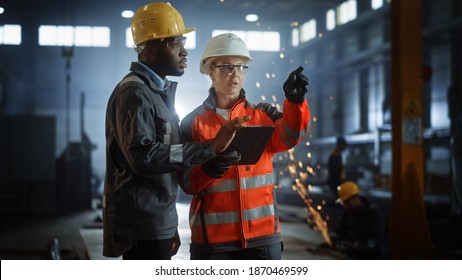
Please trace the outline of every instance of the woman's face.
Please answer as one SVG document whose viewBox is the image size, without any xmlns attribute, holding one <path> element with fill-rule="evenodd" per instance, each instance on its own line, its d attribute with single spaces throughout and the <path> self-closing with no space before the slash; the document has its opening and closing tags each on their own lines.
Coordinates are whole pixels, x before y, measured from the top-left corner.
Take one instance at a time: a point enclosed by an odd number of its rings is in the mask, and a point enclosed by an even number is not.
<svg viewBox="0 0 462 280">
<path fill-rule="evenodd" d="M 242 57 L 234 56 L 225 56 L 213 60 L 209 71 L 209 75 L 212 80 L 214 86 L 218 96 L 223 97 L 228 96 L 226 97 L 238 96 L 243 86 L 245 79 L 247 71 L 247 66 L 245 65 L 245 61 Z"/>
</svg>

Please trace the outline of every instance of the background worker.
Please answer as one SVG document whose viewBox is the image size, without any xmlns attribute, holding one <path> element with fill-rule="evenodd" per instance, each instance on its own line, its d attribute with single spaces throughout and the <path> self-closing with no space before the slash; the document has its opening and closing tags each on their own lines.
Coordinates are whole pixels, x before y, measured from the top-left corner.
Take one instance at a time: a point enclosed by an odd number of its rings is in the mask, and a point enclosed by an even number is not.
<svg viewBox="0 0 462 280">
<path fill-rule="evenodd" d="M 377 205 L 370 203 L 366 197 L 360 195 L 360 190 L 356 183 L 351 181 L 346 181 L 339 186 L 338 193 L 338 202 L 345 207 L 338 224 L 333 241 L 335 249 L 345 254 L 350 258 L 355 259 L 384 259 L 388 258 L 388 244 L 386 236 L 386 226 L 381 212 Z"/>
<path fill-rule="evenodd" d="M 275 196 L 272 160 L 274 153 L 288 151 L 303 139 L 309 130 L 310 112 L 305 97 L 308 80 L 302 73 L 302 66 L 292 72 L 283 86 L 285 97 L 283 114 L 276 108 L 267 103 L 254 104 L 248 101 L 243 87 L 249 63 L 252 59 L 243 40 L 230 32 L 216 36 L 210 39 L 203 54 L 200 65 L 200 72 L 209 76 L 212 82 L 207 99 L 197 108 L 183 119 L 181 123 L 182 135 L 186 141 L 209 141 L 224 122 L 235 117 L 251 115 L 248 125 L 258 125 L 271 126 L 275 128 L 269 143 L 257 163 L 250 165 L 234 165 L 240 160 L 240 156 L 229 153 L 188 170 L 184 177 L 184 191 L 194 195 L 190 207 L 191 247 L 191 259 L 281 259 L 282 240 Z"/>
<path fill-rule="evenodd" d="M 129 72 L 116 86 L 108 102 L 106 116 L 106 172 L 103 198 L 102 202 L 103 206 L 104 256 L 115 257 L 122 255 L 124 259 L 170 259 L 178 250 L 180 243 L 177 229 L 178 221 L 176 206 L 178 187 L 177 171 L 212 159 L 229 145 L 236 131 L 246 119 L 240 118 L 225 123 L 210 142 L 181 143 L 180 136 L 179 120 L 174 107 L 175 92 L 177 83 L 169 80 L 165 76 L 181 76 L 186 66 L 188 52 L 184 49 L 185 39 L 184 34 L 195 29 L 185 27 L 181 14 L 168 3 L 156 2 L 141 6 L 134 16 L 131 27 L 138 61 L 132 63 Z"/>
<path fill-rule="evenodd" d="M 347 148 L 347 142 L 343 136 L 338 136 L 336 139 L 336 144 L 329 156 L 328 161 L 328 184 L 333 197 L 332 203 L 333 205 L 338 197 L 337 194 L 337 189 L 340 185 L 346 178 L 346 174 L 342 159 L 342 152 Z"/>
</svg>

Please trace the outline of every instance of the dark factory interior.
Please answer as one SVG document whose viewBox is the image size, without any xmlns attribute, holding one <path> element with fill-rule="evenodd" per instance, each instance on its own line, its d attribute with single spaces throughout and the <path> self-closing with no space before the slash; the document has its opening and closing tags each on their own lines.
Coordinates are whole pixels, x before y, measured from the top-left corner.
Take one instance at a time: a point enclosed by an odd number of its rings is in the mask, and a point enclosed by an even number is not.
<svg viewBox="0 0 462 280">
<path fill-rule="evenodd" d="M 391 259 L 445 260 L 462 258 L 462 0 L 292 0 L 288 1 L 258 0 L 170 0 L 171 4 L 181 13 L 187 26 L 195 27 L 196 31 L 187 34 L 188 66 L 183 77 L 168 77 L 178 83 L 175 106 L 180 119 L 202 103 L 207 95 L 210 81 L 199 72 L 199 61 L 208 40 L 218 33 L 233 32 L 245 41 L 253 58 L 244 85 L 248 99 L 255 103 L 267 102 L 281 109 L 285 98 L 282 86 L 288 74 L 299 66 L 304 66 L 304 73 L 309 79 L 307 98 L 311 112 L 310 131 L 301 143 L 288 152 L 277 154 L 273 159 L 277 199 L 285 248 L 282 259 L 346 259 L 342 253 L 317 247 L 331 234 L 343 208 L 335 202 L 327 183 L 327 161 L 339 135 L 349 144 L 342 154 L 347 179 L 358 183 L 363 195 L 379 206 L 384 214 Z M 101 1 L 80 0 L 0 1 L 0 217 L 0 259 L 6 260 L 69 259 L 78 260 L 109 259 L 102 256 L 102 227 L 101 204 L 106 165 L 105 117 L 107 103 L 115 85 L 127 74 L 131 62 L 137 59 L 130 32 L 131 16 L 122 12 L 135 11 L 147 2 L 136 0 Z M 182 246 L 176 259 L 188 259 L 189 229 L 187 216 L 190 197 L 180 189 L 177 205 L 180 218 Z M 245 19 L 248 14 L 257 15 L 256 19 Z"/>
</svg>

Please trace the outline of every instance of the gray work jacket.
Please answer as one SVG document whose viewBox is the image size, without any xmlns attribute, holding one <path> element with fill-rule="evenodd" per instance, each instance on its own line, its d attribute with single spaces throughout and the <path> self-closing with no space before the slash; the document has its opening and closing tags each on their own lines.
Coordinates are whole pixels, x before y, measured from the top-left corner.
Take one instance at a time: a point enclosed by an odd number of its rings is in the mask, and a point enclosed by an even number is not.
<svg viewBox="0 0 462 280">
<path fill-rule="evenodd" d="M 118 257 L 135 245 L 137 240 L 157 240 L 173 238 L 177 228 L 178 219 L 175 205 L 178 191 L 177 171 L 202 163 L 216 156 L 214 150 L 209 144 L 196 142 L 182 144 L 180 138 L 179 119 L 174 108 L 174 102 L 177 83 L 166 80 L 165 89 L 159 89 L 151 78 L 148 71 L 137 62 L 133 62 L 130 71 L 115 88 L 108 102 L 106 116 L 106 173 L 103 200 L 104 256 Z"/>
</svg>

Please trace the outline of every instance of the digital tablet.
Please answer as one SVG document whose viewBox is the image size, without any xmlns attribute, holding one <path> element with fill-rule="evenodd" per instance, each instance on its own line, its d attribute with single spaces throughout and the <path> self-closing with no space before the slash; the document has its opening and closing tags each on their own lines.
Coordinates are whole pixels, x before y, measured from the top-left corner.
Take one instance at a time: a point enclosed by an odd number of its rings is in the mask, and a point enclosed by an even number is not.
<svg viewBox="0 0 462 280">
<path fill-rule="evenodd" d="M 236 165 L 250 165 L 255 164 L 259 160 L 269 141 L 272 135 L 274 130 L 274 126 L 247 126 L 237 130 L 236 134 L 232 142 L 224 152 L 224 153 L 229 152 L 236 151 L 241 154 L 241 159 Z"/>
</svg>

